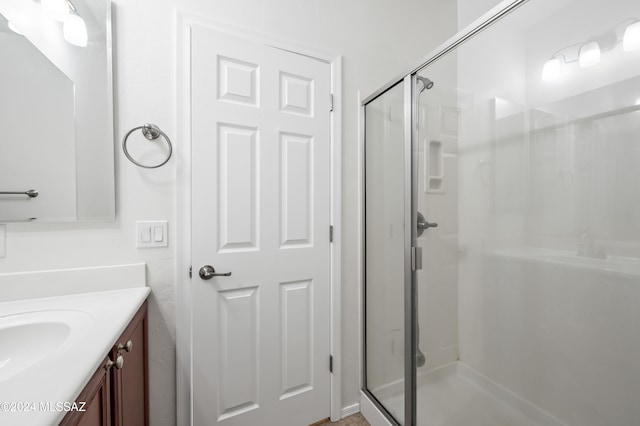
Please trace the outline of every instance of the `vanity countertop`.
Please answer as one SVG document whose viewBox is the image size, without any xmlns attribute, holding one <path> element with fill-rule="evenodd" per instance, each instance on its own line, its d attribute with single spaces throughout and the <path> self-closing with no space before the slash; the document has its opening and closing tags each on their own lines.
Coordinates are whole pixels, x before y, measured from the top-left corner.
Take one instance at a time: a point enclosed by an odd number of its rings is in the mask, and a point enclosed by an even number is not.
<svg viewBox="0 0 640 426">
<path fill-rule="evenodd" d="M 535 263 L 546 266 L 553 266 L 566 268 L 570 268 L 577 271 L 584 270 L 591 272 L 600 273 L 636 279 L 640 276 L 640 258 L 634 257 L 616 256 L 608 255 L 601 258 L 582 256 L 577 255 L 576 251 L 534 247 L 512 247 L 512 248 L 496 250 L 488 252 L 489 255 L 500 258 L 516 259 Z"/>
<path fill-rule="evenodd" d="M 0 303 L 0 333 L 5 332 L 5 341 L 0 346 L 0 425 L 53 425 L 59 423 L 93 374 L 99 367 L 114 344 L 150 293 L 148 286 L 124 289 L 10 301 Z M 18 353 L 2 347 L 9 341 L 18 343 Z M 15 369 L 15 365 L 20 362 L 27 363 L 28 367 Z M 32 343 L 26 334 L 36 336 Z M 11 334 L 10 327 L 17 331 Z M 2 373 L 3 368 L 10 372 Z M 31 352 L 28 356 L 21 355 Z"/>
</svg>

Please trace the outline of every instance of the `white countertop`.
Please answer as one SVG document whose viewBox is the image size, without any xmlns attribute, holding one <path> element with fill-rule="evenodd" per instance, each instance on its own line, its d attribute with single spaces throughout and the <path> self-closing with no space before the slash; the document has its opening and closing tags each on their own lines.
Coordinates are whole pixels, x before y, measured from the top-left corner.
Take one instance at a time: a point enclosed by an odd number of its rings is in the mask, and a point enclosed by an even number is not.
<svg viewBox="0 0 640 426">
<path fill-rule="evenodd" d="M 63 410 L 57 412 L 56 403 L 73 403 L 131 320 L 150 293 L 148 286 L 135 288 L 10 301 L 0 303 L 0 319 L 31 312 L 46 311 L 70 313 L 78 318 L 81 323 L 66 343 L 58 347 L 44 359 L 19 373 L 0 382 L 0 425 L 23 426 L 57 425 L 67 413 Z"/>
<path fill-rule="evenodd" d="M 490 251 L 488 254 L 502 258 L 518 259 L 548 265 L 552 265 L 579 270 L 587 270 L 594 272 L 637 278 L 640 274 L 640 258 L 608 255 L 601 258 L 582 256 L 578 256 L 575 251 L 533 247 L 514 247 L 512 248 Z"/>
</svg>

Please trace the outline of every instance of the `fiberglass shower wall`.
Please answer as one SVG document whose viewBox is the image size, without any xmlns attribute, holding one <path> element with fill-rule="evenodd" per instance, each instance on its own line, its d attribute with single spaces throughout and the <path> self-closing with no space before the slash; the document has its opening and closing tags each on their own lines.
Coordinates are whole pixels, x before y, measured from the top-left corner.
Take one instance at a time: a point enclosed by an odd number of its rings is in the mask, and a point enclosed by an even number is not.
<svg viewBox="0 0 640 426">
<path fill-rule="evenodd" d="M 417 210 L 428 222 L 437 223 L 438 227 L 430 227 L 417 237 L 417 246 L 422 248 L 422 269 L 416 272 L 416 281 L 418 300 L 419 350 L 423 353 L 425 362 L 417 365 L 418 374 L 454 362 L 459 359 L 458 334 L 458 182 L 458 146 L 460 111 L 470 100 L 467 94 L 458 89 L 456 52 L 452 52 L 445 63 L 427 74 L 434 83 L 433 88 L 423 90 L 418 99 L 415 118 L 418 128 L 414 135 L 415 142 L 413 147 L 417 169 L 417 179 L 413 182 L 416 188 Z"/>
</svg>

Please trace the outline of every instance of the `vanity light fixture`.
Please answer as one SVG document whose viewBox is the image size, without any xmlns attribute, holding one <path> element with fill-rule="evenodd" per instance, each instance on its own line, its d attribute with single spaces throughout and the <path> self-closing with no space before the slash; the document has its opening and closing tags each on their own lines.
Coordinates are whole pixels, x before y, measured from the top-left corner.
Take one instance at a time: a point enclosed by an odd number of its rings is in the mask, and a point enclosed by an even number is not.
<svg viewBox="0 0 640 426">
<path fill-rule="evenodd" d="M 635 50 L 640 49 L 640 21 L 635 20 L 637 21 L 628 26 L 625 30 L 623 38 L 623 51 L 631 51 Z"/>
<path fill-rule="evenodd" d="M 601 58 L 601 53 L 599 44 L 595 41 L 591 41 L 581 46 L 579 52 L 579 63 L 580 67 L 585 68 L 593 66 L 599 63 Z"/>
<path fill-rule="evenodd" d="M 640 21 L 636 18 L 627 18 L 608 31 L 596 37 L 592 37 L 587 41 L 570 45 L 559 50 L 550 57 L 545 63 L 542 70 L 542 81 L 549 82 L 559 79 L 564 73 L 565 65 L 571 63 L 577 62 L 581 68 L 586 68 L 594 66 L 601 62 L 602 53 L 614 49 L 620 42 L 625 52 L 640 49 Z"/>
<path fill-rule="evenodd" d="M 19 35 L 23 35 L 23 34 L 10 20 L 8 23 L 8 28 L 15 33 Z"/>
<path fill-rule="evenodd" d="M 563 69 L 563 63 L 560 58 L 556 57 L 552 57 L 551 59 L 547 60 L 543 67 L 542 76 L 542 80 L 546 82 L 554 81 L 561 77 Z"/>
<path fill-rule="evenodd" d="M 88 40 L 87 26 L 84 20 L 79 14 L 73 3 L 69 0 L 41 0 L 41 6 L 46 15 L 52 19 L 59 21 L 63 23 L 63 38 L 69 43 L 76 46 L 83 47 L 87 46 Z"/>
<path fill-rule="evenodd" d="M 576 62 L 579 60 L 577 52 L 582 43 L 578 43 L 563 48 L 554 53 L 545 63 L 542 72 L 542 80 L 545 82 L 551 82 L 559 79 L 566 73 L 566 64 Z"/>
<path fill-rule="evenodd" d="M 63 35 L 65 40 L 71 44 L 81 47 L 87 46 L 88 38 L 87 29 L 85 21 L 80 17 L 72 3 L 69 3 L 69 5 L 71 12 L 63 24 Z"/>
<path fill-rule="evenodd" d="M 70 13 L 69 3 L 65 0 L 41 0 L 41 6 L 45 13 L 48 17 L 57 21 L 64 22 L 67 18 Z"/>
</svg>

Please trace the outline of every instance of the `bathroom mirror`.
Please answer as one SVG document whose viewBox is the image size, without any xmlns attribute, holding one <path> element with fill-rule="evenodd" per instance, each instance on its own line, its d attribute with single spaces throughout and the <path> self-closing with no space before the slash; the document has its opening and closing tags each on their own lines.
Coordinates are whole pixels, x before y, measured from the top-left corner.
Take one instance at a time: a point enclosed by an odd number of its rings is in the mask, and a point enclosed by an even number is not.
<svg viewBox="0 0 640 426">
<path fill-rule="evenodd" d="M 25 221 L 48 222 L 90 221 L 109 221 L 115 219 L 114 161 L 111 37 L 111 4 L 105 0 L 3 0 L 0 4 L 0 82 L 2 95 L 0 99 L 0 222 Z"/>
<path fill-rule="evenodd" d="M 529 222 L 532 229 L 539 235 L 579 236 L 583 234 L 611 241 L 640 241 L 640 191 L 637 185 L 628 182 L 638 182 L 640 175 L 637 165 L 640 160 L 640 152 L 637 147 L 637 136 L 640 132 L 640 76 L 618 75 L 618 79 L 597 88 L 555 100 L 531 111 L 529 120 L 531 128 L 528 169 L 532 170 L 529 179 L 531 191 L 530 210 L 536 213 Z M 640 65 L 640 57 L 635 62 Z"/>
</svg>

